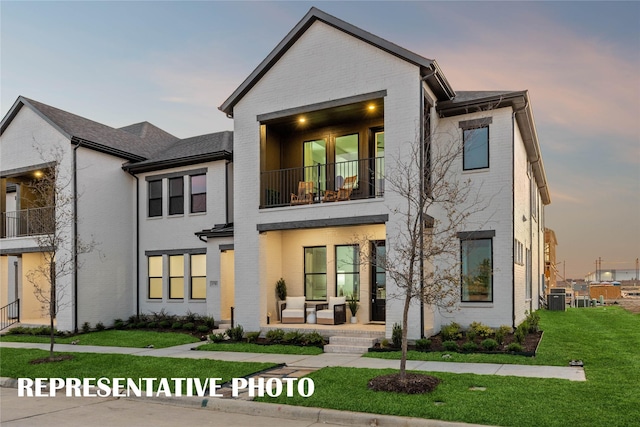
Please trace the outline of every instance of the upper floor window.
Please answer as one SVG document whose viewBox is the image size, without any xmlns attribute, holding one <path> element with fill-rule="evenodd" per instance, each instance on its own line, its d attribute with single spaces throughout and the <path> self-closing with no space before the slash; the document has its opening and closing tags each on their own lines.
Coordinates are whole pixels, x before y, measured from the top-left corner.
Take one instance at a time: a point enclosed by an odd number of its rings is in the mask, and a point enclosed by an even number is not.
<svg viewBox="0 0 640 427">
<path fill-rule="evenodd" d="M 191 183 L 191 190 L 190 211 L 191 213 L 206 212 L 206 175 L 194 175 L 190 177 Z"/>
<path fill-rule="evenodd" d="M 184 214 L 184 181 L 182 176 L 180 177 L 171 178 L 168 180 L 169 184 L 169 215 Z"/>
<path fill-rule="evenodd" d="M 463 170 L 469 170 L 480 169 L 489 167 L 489 130 L 488 126 L 478 128 L 468 129 L 463 130 Z"/>
<path fill-rule="evenodd" d="M 162 216 L 162 180 L 156 180 L 154 181 L 149 181 L 148 186 L 148 216 L 153 217 Z"/>
</svg>

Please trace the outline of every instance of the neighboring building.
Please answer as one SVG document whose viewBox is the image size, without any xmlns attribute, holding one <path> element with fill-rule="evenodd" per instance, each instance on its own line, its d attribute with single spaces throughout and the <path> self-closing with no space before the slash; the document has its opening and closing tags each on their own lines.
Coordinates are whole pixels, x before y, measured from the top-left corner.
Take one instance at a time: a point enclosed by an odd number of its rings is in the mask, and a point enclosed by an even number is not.
<svg viewBox="0 0 640 427">
<path fill-rule="evenodd" d="M 78 235 L 93 235 L 101 251 L 83 257 L 84 265 L 70 281 L 69 308 L 57 318 L 60 329 L 74 329 L 86 321 L 93 324 L 144 312 L 197 313 L 228 320 L 234 307 L 236 323 L 251 331 L 266 327 L 268 314 L 276 319 L 275 283 L 283 277 L 290 296 L 305 296 L 309 304 L 326 301 L 329 296 L 355 294 L 360 301 L 359 324 L 383 324 L 389 337 L 393 324 L 401 322 L 401 301 L 386 297 L 397 293 L 397 286 L 385 272 L 359 262 L 361 252 L 384 258 L 398 235 L 402 219 L 395 209 L 404 199 L 385 186 L 385 173 L 396 168 L 396 153 L 406 153 L 417 138 L 437 144 L 465 143 L 452 178 L 470 180 L 475 194 L 490 204 L 485 211 L 474 213 L 459 234 L 462 269 L 483 284 L 480 290 L 463 285 L 459 302 L 451 314 L 425 307 L 423 318 L 417 307 L 410 311 L 409 338 L 437 332 L 443 324 L 455 321 L 465 326 L 476 320 L 492 326 L 520 324 L 526 312 L 538 309 L 544 283 L 544 207 L 550 200 L 528 91 L 455 92 L 434 60 L 427 59 L 313 8 L 219 108 L 233 119 L 234 130 L 180 140 L 147 123 L 114 129 L 21 97 L 2 122 L 1 143 L 2 215 L 30 208 L 21 194 L 32 172 L 47 165 L 29 145 L 63 145 L 66 165 L 82 195 L 77 201 Z M 23 276 L 28 258 L 36 262 L 38 250 L 28 236 L 8 235 L 6 218 L 0 254 L 1 305 L 19 296 L 25 305 L 29 290 Z M 13 190 L 18 195 L 16 205 L 7 203 Z M 430 213 L 437 224 L 438 212 Z"/>
<path fill-rule="evenodd" d="M 594 282 L 598 283 L 603 282 L 623 282 L 636 281 L 640 280 L 639 269 L 635 268 L 636 269 L 599 269 L 596 271 L 588 273 L 584 278 L 584 281 L 588 283 Z"/>
</svg>

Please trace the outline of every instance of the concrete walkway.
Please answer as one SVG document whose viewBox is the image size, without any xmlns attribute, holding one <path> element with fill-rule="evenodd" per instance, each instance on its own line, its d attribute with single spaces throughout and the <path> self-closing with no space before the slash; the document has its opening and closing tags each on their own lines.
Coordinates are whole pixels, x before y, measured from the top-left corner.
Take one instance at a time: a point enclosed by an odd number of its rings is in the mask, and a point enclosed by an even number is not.
<svg viewBox="0 0 640 427">
<path fill-rule="evenodd" d="M 144 356 L 206 359 L 245 362 L 264 362 L 284 364 L 291 368 L 310 370 L 334 366 L 360 368 L 385 369 L 399 369 L 400 360 L 389 360 L 363 357 L 359 355 L 328 353 L 313 356 L 303 355 L 295 355 L 206 351 L 192 351 L 201 343 L 192 343 L 161 349 L 133 348 L 60 344 L 55 344 L 55 351 L 62 352 L 74 352 L 116 354 L 126 354 Z M 444 372 L 463 374 L 467 373 L 483 375 L 515 376 L 537 378 L 553 378 L 574 381 L 587 381 L 583 367 L 499 364 L 485 363 L 467 363 L 428 361 L 407 361 L 407 369 L 415 371 Z M 13 348 L 26 348 L 48 350 L 50 344 L 5 342 L 0 342 L 0 347 Z"/>
</svg>

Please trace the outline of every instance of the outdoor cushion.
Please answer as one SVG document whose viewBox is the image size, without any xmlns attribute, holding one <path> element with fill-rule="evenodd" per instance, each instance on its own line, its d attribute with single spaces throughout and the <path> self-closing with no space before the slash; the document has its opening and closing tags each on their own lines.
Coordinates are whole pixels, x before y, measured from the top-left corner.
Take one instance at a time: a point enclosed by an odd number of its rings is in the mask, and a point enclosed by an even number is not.
<svg viewBox="0 0 640 427">
<path fill-rule="evenodd" d="M 343 297 L 329 297 L 328 301 L 329 301 L 328 309 L 332 311 L 335 305 L 344 304 L 346 303 L 346 297 L 342 296 Z"/>
<path fill-rule="evenodd" d="M 286 297 L 286 308 L 287 310 L 292 309 L 298 309 L 303 310 L 304 308 L 305 303 L 305 299 L 304 295 L 299 297 Z"/>
</svg>

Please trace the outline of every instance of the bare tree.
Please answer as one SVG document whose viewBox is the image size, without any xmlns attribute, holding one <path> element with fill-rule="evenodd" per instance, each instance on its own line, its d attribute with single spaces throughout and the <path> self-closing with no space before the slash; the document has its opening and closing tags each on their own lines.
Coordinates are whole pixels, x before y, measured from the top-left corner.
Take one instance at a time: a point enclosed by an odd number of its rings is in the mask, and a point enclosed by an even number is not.
<svg viewBox="0 0 640 427">
<path fill-rule="evenodd" d="M 78 255 L 92 251 L 97 244 L 93 241 L 85 242 L 76 237 L 75 228 L 77 224 L 74 206 L 78 196 L 73 187 L 73 175 L 63 167 L 64 151 L 60 146 L 52 149 L 50 155 L 45 156 L 40 152 L 41 157 L 51 159 L 47 168 L 39 172 L 37 177 L 28 185 L 34 214 L 30 215 L 30 231 L 42 255 L 42 262 L 26 274 L 27 280 L 33 285 L 35 297 L 41 305 L 42 311 L 49 315 L 50 333 L 50 361 L 54 358 L 55 331 L 54 327 L 56 318 L 60 310 L 70 304 L 68 297 L 69 288 L 61 278 L 74 275 L 79 267 Z"/>
<path fill-rule="evenodd" d="M 415 142 L 408 144 L 409 150 L 395 157 L 395 165 L 386 174 L 387 190 L 399 196 L 402 201 L 392 212 L 398 220 L 396 229 L 390 230 L 392 236 L 386 244 L 388 248 L 383 260 L 364 253 L 367 262 L 385 270 L 387 275 L 396 286 L 397 292 L 387 292 L 387 297 L 402 301 L 402 353 L 398 380 L 402 382 L 406 381 L 407 338 L 409 309 L 412 303 L 420 303 L 435 309 L 452 311 L 459 300 L 461 283 L 460 241 L 456 233 L 467 229 L 470 217 L 488 206 L 479 196 L 479 185 L 464 177 L 457 171 L 462 162 L 463 144 L 458 135 L 439 134 L 424 142 L 417 138 Z M 476 230 L 482 225 L 474 224 Z"/>
</svg>

